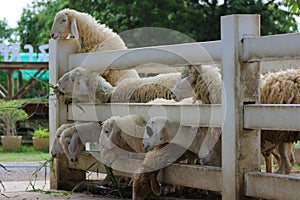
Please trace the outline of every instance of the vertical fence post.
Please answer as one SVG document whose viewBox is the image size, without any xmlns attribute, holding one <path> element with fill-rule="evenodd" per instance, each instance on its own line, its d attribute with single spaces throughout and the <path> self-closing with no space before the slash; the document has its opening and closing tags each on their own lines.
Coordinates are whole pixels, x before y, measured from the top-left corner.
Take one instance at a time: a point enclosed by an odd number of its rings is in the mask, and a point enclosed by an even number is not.
<svg viewBox="0 0 300 200">
<path fill-rule="evenodd" d="M 241 199 L 245 199 L 244 192 L 245 187 L 244 180 L 244 173 L 250 171 L 256 171 L 260 170 L 260 132 L 256 130 L 245 130 L 243 127 L 244 122 L 243 113 L 243 106 L 248 103 L 257 103 L 259 100 L 259 63 L 246 64 L 242 60 L 242 55 L 243 49 L 242 38 L 247 37 L 260 36 L 260 15 L 230 15 L 221 18 L 222 61 L 222 79 L 224 86 L 222 90 L 222 110 L 224 121 L 222 136 L 222 166 L 223 180 L 222 199 L 230 200 Z"/>
<path fill-rule="evenodd" d="M 68 61 L 68 55 L 78 52 L 78 44 L 77 40 L 73 39 L 67 40 L 49 40 L 49 80 L 50 84 L 55 85 L 61 76 L 69 70 Z M 68 166 L 69 162 L 64 155 L 62 155 L 55 159 L 54 165 L 55 171 L 50 176 L 50 189 L 60 189 L 71 190 L 79 182 L 85 180 L 85 171 L 70 169 Z M 63 100 L 57 99 L 54 95 L 50 95 L 49 100 L 49 120 L 50 142 L 50 147 L 51 149 L 55 137 L 56 129 L 62 124 L 67 122 L 67 106 Z M 53 94 L 52 89 L 49 93 Z"/>
</svg>

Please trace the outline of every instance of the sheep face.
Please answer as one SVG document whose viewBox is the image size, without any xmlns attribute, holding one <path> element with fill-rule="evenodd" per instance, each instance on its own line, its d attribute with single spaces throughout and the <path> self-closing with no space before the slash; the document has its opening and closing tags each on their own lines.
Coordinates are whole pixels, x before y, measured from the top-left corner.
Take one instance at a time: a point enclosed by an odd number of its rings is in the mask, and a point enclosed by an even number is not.
<svg viewBox="0 0 300 200">
<path fill-rule="evenodd" d="M 69 20 L 68 16 L 65 9 L 62 11 L 58 12 L 55 17 L 52 27 L 50 35 L 52 39 L 66 39 L 71 33 L 71 23 Z"/>
<path fill-rule="evenodd" d="M 102 127 L 100 139 L 100 144 L 105 144 L 105 147 L 109 149 L 113 149 L 115 145 L 118 146 L 122 145 L 118 143 L 122 143 L 119 141 L 120 137 L 119 137 L 121 130 L 117 125 L 114 120 L 114 118 L 110 118 L 105 121 Z"/>
<path fill-rule="evenodd" d="M 176 83 L 172 89 L 172 91 L 171 98 L 177 101 L 180 101 L 186 98 L 192 97 L 194 94 L 193 85 L 194 87 L 196 79 L 194 75 L 190 75 L 180 80 Z"/>
<path fill-rule="evenodd" d="M 143 147 L 148 151 L 152 149 L 156 146 L 162 144 L 166 142 L 167 138 L 166 134 L 164 134 L 165 130 L 165 125 L 167 121 L 167 119 L 163 117 L 157 117 L 150 119 L 147 123 L 146 128 L 144 133 L 143 142 Z"/>
<path fill-rule="evenodd" d="M 63 149 L 62 145 L 60 143 L 60 136 L 56 136 L 56 137 L 52 146 L 51 151 L 51 156 L 54 157 L 55 157 L 63 153 L 64 152 Z M 65 139 L 65 143 L 70 144 L 71 139 L 70 137 L 66 137 Z"/>
</svg>

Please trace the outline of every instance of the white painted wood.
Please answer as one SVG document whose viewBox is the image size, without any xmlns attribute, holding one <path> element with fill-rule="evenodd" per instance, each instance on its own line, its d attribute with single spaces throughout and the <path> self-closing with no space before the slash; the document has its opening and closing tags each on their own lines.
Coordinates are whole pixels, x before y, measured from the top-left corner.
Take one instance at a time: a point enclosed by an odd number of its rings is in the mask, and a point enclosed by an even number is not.
<svg viewBox="0 0 300 200">
<path fill-rule="evenodd" d="M 244 108 L 244 127 L 250 129 L 274 130 L 281 130 L 300 131 L 300 125 L 299 121 L 300 117 L 300 105 L 294 104 L 257 104 L 255 105 L 246 105 Z"/>
<path fill-rule="evenodd" d="M 287 175 L 272 174 L 266 173 L 254 172 L 250 172 L 245 175 L 246 185 L 246 195 L 254 197 L 270 199 L 279 200 L 299 200 L 300 194 L 300 177 L 298 177 Z"/>
<path fill-rule="evenodd" d="M 84 104 L 75 104 L 69 105 L 68 120 L 91 121 L 102 121 L 112 116 L 124 116 L 130 114 L 138 114 L 142 116 L 147 120 L 152 116 L 165 116 L 172 121 L 176 121 L 181 122 L 182 125 L 200 125 L 204 127 L 210 126 L 213 127 L 221 127 L 223 122 L 221 112 L 221 105 L 176 105 L 172 104 L 154 105 L 142 103 L 129 104 L 125 103 L 101 104 L 86 103 Z"/>
<path fill-rule="evenodd" d="M 244 173 L 247 171 L 255 171 L 260 169 L 259 142 L 260 138 L 258 132 L 252 132 L 253 136 L 243 130 L 243 105 L 245 101 L 257 101 L 258 75 L 258 69 L 257 64 L 251 67 L 241 62 L 242 50 L 242 46 L 241 39 L 246 35 L 258 36 L 260 34 L 259 15 L 230 15 L 221 18 L 222 59 L 222 79 L 224 86 L 222 90 L 222 111 L 224 118 L 224 123 L 222 135 L 222 166 L 223 180 L 222 199 L 231 200 L 244 199 L 244 193 L 243 186 L 244 182 Z M 250 86 L 251 82 L 255 86 L 247 91 L 244 89 Z M 247 74 L 247 79 L 243 76 Z"/>
<path fill-rule="evenodd" d="M 66 58 L 71 54 L 78 52 L 78 41 L 74 39 L 68 40 L 49 40 L 49 50 L 50 54 L 49 63 L 49 80 L 50 84 L 55 85 L 60 77 L 69 70 L 68 65 L 68 61 Z M 62 124 L 67 122 L 67 106 L 62 100 L 58 100 L 51 89 L 49 100 L 49 120 L 50 142 L 50 149 L 52 146 L 57 128 Z M 66 168 L 65 162 L 64 162 L 66 158 L 61 157 L 61 159 L 57 159 L 57 162 L 55 162 L 55 175 L 51 174 L 50 179 L 50 189 L 62 189 L 66 180 L 63 180 L 63 177 L 67 177 L 72 178 L 69 173 L 75 173 L 70 171 Z M 77 172 L 77 178 L 81 177 L 84 173 Z M 75 183 L 76 178 L 74 178 Z"/>
<path fill-rule="evenodd" d="M 294 34 L 288 34 L 276 35 L 260 37 L 246 37 L 243 39 L 244 47 L 244 53 L 243 58 L 244 62 L 251 62 L 265 60 L 291 59 L 300 58 L 300 46 L 298 45 L 300 42 L 300 36 L 299 32 Z"/>
<path fill-rule="evenodd" d="M 208 64 L 206 63 L 220 62 L 221 54 L 221 41 L 215 41 L 211 42 L 193 43 L 161 46 L 148 47 L 114 51 L 98 52 L 79 54 L 69 56 L 69 61 L 71 69 L 78 66 L 83 66 L 88 68 L 92 70 L 117 69 L 123 69 L 141 66 L 148 63 L 155 63 L 167 65 L 197 64 L 199 63 Z M 158 67 L 161 65 L 157 65 Z"/>
<path fill-rule="evenodd" d="M 73 39 L 67 40 L 54 40 L 50 39 L 49 42 L 49 84 L 55 85 L 61 76 L 69 70 L 68 65 L 68 60 L 66 59 L 69 55 L 74 53 L 78 51 L 78 44 L 77 40 Z M 63 123 L 65 123 L 67 119 L 67 106 L 61 101 L 57 100 L 56 96 L 53 94 L 53 90 L 51 88 L 50 92 L 49 103 L 49 119 L 50 143 L 50 147 L 52 146 L 55 136 L 56 129 Z"/>
</svg>

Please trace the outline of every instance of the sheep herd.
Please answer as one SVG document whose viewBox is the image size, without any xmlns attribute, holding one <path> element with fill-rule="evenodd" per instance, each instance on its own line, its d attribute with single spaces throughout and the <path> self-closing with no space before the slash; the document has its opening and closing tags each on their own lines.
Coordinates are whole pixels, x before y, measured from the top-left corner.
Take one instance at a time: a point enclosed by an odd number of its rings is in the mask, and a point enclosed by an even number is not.
<svg viewBox="0 0 300 200">
<path fill-rule="evenodd" d="M 100 152 L 99 161 L 108 166 L 113 166 L 114 161 L 123 156 L 128 157 L 129 153 L 138 153 L 142 155 L 143 162 L 134 172 L 132 177 L 133 183 L 133 199 L 144 199 L 151 191 L 158 195 L 162 192 L 157 177 L 159 170 L 174 162 L 184 162 L 203 165 L 221 166 L 221 128 L 211 127 L 184 126 L 177 122 L 170 121 L 167 117 L 153 117 L 146 121 L 142 116 L 132 114 L 125 116 L 113 116 L 102 122 L 76 122 L 62 125 L 57 129 L 55 139 L 50 153 L 53 157 L 64 153 L 71 162 L 76 162 L 80 153 L 85 149 L 85 143 L 98 141 Z M 218 67 L 205 65 L 192 65 L 183 67 L 182 73 L 167 73 L 145 78 L 140 77 L 135 69 L 125 70 L 109 70 L 99 74 L 79 66 L 66 73 L 59 79 L 56 88 L 61 92 L 56 96 L 68 96 L 74 102 L 89 102 L 112 103 L 128 102 L 135 103 L 172 103 L 193 104 L 197 103 L 208 104 L 221 104 L 221 73 Z M 56 14 L 50 35 L 52 39 L 66 39 L 73 35 L 79 42 L 79 52 L 83 53 L 97 51 L 127 49 L 120 36 L 104 25 L 100 24 L 88 14 L 69 9 L 64 9 Z M 298 104 L 300 100 L 299 94 L 300 88 L 300 68 L 261 75 L 260 79 L 261 103 L 268 104 Z M 261 152 L 265 159 L 267 172 L 272 172 L 272 155 L 274 155 L 279 165 L 277 173 L 289 174 L 295 161 L 294 152 L 294 143 L 300 139 L 300 132 L 264 130 L 261 133 Z"/>
</svg>

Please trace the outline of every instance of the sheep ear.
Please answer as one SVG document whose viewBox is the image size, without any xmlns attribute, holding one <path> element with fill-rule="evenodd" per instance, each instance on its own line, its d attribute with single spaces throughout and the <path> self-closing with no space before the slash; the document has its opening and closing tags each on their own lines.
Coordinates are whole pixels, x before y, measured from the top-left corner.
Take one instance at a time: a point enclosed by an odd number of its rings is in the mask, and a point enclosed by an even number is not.
<svg viewBox="0 0 300 200">
<path fill-rule="evenodd" d="M 85 80 L 84 82 L 81 78 L 79 81 L 79 88 L 82 94 L 83 94 L 87 95 L 88 93 L 88 88 L 85 82 Z"/>
<path fill-rule="evenodd" d="M 158 171 L 154 172 L 150 174 L 150 182 L 151 188 L 154 194 L 158 196 L 161 194 L 161 189 L 160 185 L 157 180 Z"/>
<path fill-rule="evenodd" d="M 114 145 L 116 142 L 118 135 L 118 131 L 119 133 L 120 129 L 116 127 L 114 127 L 111 132 L 107 140 L 107 146 L 110 150 L 111 149 L 115 146 Z"/>
<path fill-rule="evenodd" d="M 68 149 L 69 147 L 69 151 L 71 154 L 75 154 L 78 150 L 79 148 L 79 137 L 77 132 L 75 132 L 72 136 L 70 143 Z"/>
<path fill-rule="evenodd" d="M 74 37 L 78 39 L 79 37 L 78 29 L 77 28 L 77 24 L 75 19 L 74 18 L 71 22 L 71 31 L 74 36 Z"/>
</svg>

